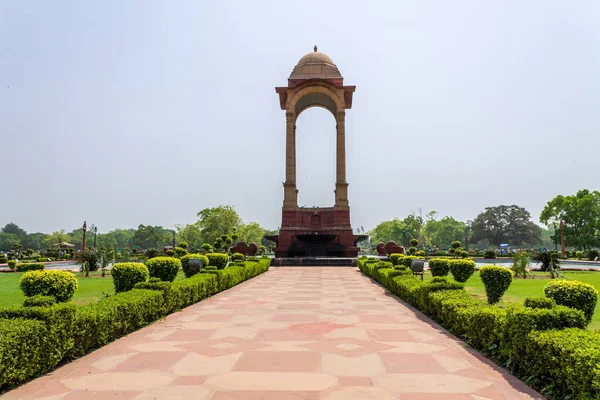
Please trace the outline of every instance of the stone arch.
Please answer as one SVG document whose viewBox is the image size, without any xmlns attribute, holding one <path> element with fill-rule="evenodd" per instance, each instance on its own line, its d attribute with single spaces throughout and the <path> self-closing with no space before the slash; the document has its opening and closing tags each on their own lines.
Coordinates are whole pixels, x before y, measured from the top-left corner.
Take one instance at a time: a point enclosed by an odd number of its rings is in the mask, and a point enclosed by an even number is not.
<svg viewBox="0 0 600 400">
<path fill-rule="evenodd" d="M 287 111 L 293 113 L 296 118 L 306 109 L 312 107 L 322 107 L 328 110 L 336 117 L 337 113 L 346 109 L 344 99 L 340 97 L 334 86 L 325 82 L 315 81 L 304 82 L 304 84 L 296 89 L 295 93 L 287 100 Z"/>
</svg>

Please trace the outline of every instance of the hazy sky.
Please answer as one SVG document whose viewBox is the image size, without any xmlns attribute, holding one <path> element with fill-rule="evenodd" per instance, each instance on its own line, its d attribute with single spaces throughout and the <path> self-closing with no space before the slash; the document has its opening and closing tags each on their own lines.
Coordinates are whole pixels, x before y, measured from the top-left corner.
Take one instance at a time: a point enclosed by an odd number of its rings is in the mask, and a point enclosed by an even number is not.
<svg viewBox="0 0 600 400">
<path fill-rule="evenodd" d="M 382 220 L 405 216 L 419 208 L 464 220 L 473 218 L 488 205 L 515 204 L 528 208 L 536 221 L 545 203 L 558 194 L 571 194 L 583 188 L 600 190 L 600 1 L 298 1 L 50 1 L 0 0 L 0 225 L 13 221 L 28 231 L 72 230 L 86 220 L 104 232 L 116 228 L 136 227 L 140 223 L 166 226 L 195 221 L 198 210 L 223 204 L 233 205 L 245 221 L 256 221 L 273 230 L 280 225 L 284 175 L 285 116 L 273 87 L 285 85 L 294 66 L 315 44 L 335 61 L 348 85 L 357 85 L 353 105 L 346 118 L 347 174 L 353 226 L 370 229 Z M 299 116 L 297 132 L 299 204 L 333 206 L 335 174 L 335 123 L 328 111 L 313 108 Z"/>
</svg>

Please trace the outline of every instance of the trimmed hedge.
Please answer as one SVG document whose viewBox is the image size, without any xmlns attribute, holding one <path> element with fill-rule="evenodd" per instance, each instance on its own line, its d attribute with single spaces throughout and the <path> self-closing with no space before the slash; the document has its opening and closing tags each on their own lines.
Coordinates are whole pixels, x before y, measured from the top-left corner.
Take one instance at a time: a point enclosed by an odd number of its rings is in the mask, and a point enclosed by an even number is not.
<svg viewBox="0 0 600 400">
<path fill-rule="evenodd" d="M 219 269 L 224 269 L 228 263 L 229 259 L 228 255 L 223 253 L 206 253 L 206 257 L 208 258 L 209 262 L 208 266 L 216 266 L 218 270 Z"/>
<path fill-rule="evenodd" d="M 202 254 L 188 254 L 180 258 L 181 265 L 185 275 L 188 278 L 192 276 L 193 274 L 189 267 L 190 263 L 189 264 L 189 260 L 193 258 L 202 260 L 202 267 L 204 268 L 208 266 L 209 262 L 208 257 Z"/>
<path fill-rule="evenodd" d="M 48 307 L 56 304 L 56 300 L 53 296 L 35 295 L 24 300 L 23 307 Z"/>
<path fill-rule="evenodd" d="M 139 282 L 133 290 L 118 293 L 94 303 L 78 307 L 73 304 L 60 304 L 49 307 L 16 307 L 0 310 L 0 392 L 47 372 L 62 362 L 76 358 L 153 322 L 176 310 L 180 309 L 267 271 L 270 265 L 270 259 L 262 259 L 251 262 L 245 262 L 243 267 L 230 267 L 207 274 L 198 274 L 193 277 L 172 282 Z"/>
<path fill-rule="evenodd" d="M 53 296 L 57 302 L 67 302 L 71 300 L 78 285 L 76 277 L 71 272 L 55 270 L 45 270 L 43 271 L 29 271 L 24 273 L 19 282 L 20 288 L 27 297 L 38 295 Z"/>
<path fill-rule="evenodd" d="M 394 266 L 399 265 L 399 260 L 404 257 L 405 257 L 405 255 L 400 253 L 392 253 L 389 258 Z"/>
<path fill-rule="evenodd" d="M 511 284 L 513 275 L 511 270 L 497 266 L 484 266 L 479 270 L 479 275 L 484 285 L 489 304 L 493 304 L 498 303 Z"/>
<path fill-rule="evenodd" d="M 546 297 L 539 296 L 537 297 L 526 297 L 524 300 L 524 306 L 527 307 L 536 309 L 537 308 L 546 308 L 550 309 L 555 307 L 558 304 L 554 300 Z"/>
<path fill-rule="evenodd" d="M 238 253 L 233 253 L 231 259 L 232 257 L 232 261 L 244 261 L 245 258 L 244 254 L 237 252 Z"/>
<path fill-rule="evenodd" d="M 149 273 L 147 266 L 141 263 L 127 262 L 114 264 L 111 270 L 111 275 L 113 279 L 114 288 L 116 293 L 128 291 L 132 289 L 136 283 L 148 281 Z"/>
<path fill-rule="evenodd" d="M 598 292 L 592 285 L 578 281 L 559 280 L 550 282 L 544 287 L 544 292 L 547 297 L 552 299 L 558 304 L 577 309 L 583 311 L 585 315 L 587 323 L 591 322 L 598 299 Z"/>
<path fill-rule="evenodd" d="M 433 258 L 428 261 L 429 266 L 432 276 L 439 276 L 443 277 L 448 275 L 450 268 L 449 260 L 441 258 Z"/>
<path fill-rule="evenodd" d="M 19 272 L 24 272 L 38 270 L 44 270 L 45 266 L 45 264 L 41 263 L 21 263 L 16 265 L 16 271 Z"/>
<path fill-rule="evenodd" d="M 450 264 L 450 271 L 454 279 L 458 282 L 465 282 L 472 276 L 475 271 L 476 267 L 476 263 L 472 260 L 458 259 L 448 261 Z"/>
<path fill-rule="evenodd" d="M 377 268 L 377 264 L 365 259 L 357 259 L 357 265 L 361 271 L 387 287 L 390 291 L 431 317 L 473 346 L 528 382 L 549 397 L 555 399 L 587 399 L 598 398 L 600 379 L 590 379 L 593 373 L 600 377 L 598 365 L 600 361 L 600 333 L 581 330 L 587 325 L 583 311 L 563 306 L 541 307 L 553 303 L 536 299 L 526 301 L 530 308 L 523 305 L 510 305 L 504 308 L 489 304 L 473 297 L 458 283 L 439 277 L 423 282 L 410 274 L 388 275 L 396 269 Z M 565 335 L 567 345 L 551 338 L 558 332 Z M 591 337 L 592 344 L 588 347 L 585 340 L 570 340 L 571 336 Z M 576 373 L 581 364 L 585 370 L 580 376 Z M 561 370 L 569 367 L 563 377 Z M 532 346 L 538 346 L 537 351 L 531 351 Z M 538 343 L 532 345 L 534 338 Z"/>
<path fill-rule="evenodd" d="M 163 281 L 170 282 L 174 281 L 181 267 L 181 263 L 179 259 L 172 257 L 156 257 L 146 261 L 145 265 L 147 266 L 149 273 L 150 277 L 157 277 Z"/>
</svg>

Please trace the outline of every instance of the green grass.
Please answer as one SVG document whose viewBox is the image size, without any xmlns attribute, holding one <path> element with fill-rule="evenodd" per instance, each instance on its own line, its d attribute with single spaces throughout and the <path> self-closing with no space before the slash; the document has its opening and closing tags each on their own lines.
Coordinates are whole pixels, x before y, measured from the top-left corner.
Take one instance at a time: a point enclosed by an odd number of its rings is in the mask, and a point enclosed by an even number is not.
<svg viewBox="0 0 600 400">
<path fill-rule="evenodd" d="M 548 275 L 540 272 L 534 272 L 535 279 L 520 279 L 514 278 L 509 288 L 502 298 L 501 303 L 507 303 L 522 302 L 525 297 L 532 296 L 544 296 L 543 288 L 551 280 Z M 600 272 L 590 271 L 565 271 L 561 272 L 565 279 L 581 281 L 593 285 L 596 289 L 600 291 Z M 485 289 L 477 271 L 465 284 L 465 289 L 477 297 L 486 300 Z M 597 306 L 592 320 L 588 329 L 600 330 L 600 301 Z M 426 280 L 431 279 L 431 274 L 427 272 L 424 279 Z"/>
<path fill-rule="evenodd" d="M 100 277 L 100 272 L 92 272 L 87 279 L 82 273 L 75 273 L 78 279 L 78 289 L 76 290 L 72 301 L 78 305 L 83 305 L 95 302 L 99 300 L 107 294 L 112 295 L 115 293 L 112 279 L 109 273 L 104 277 Z M 25 299 L 25 297 L 19 287 L 19 281 L 23 273 L 0 273 L 0 308 L 18 305 L 21 305 Z M 184 279 L 185 276 L 181 270 L 175 280 Z"/>
</svg>

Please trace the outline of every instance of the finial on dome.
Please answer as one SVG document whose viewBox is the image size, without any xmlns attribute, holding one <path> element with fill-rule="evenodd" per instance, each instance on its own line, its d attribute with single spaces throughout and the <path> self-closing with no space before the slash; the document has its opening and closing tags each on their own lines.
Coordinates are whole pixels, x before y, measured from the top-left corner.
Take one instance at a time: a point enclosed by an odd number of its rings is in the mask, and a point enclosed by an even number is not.
<svg viewBox="0 0 600 400">
<path fill-rule="evenodd" d="M 316 45 L 314 47 L 314 52 L 317 52 L 318 49 Z"/>
</svg>

